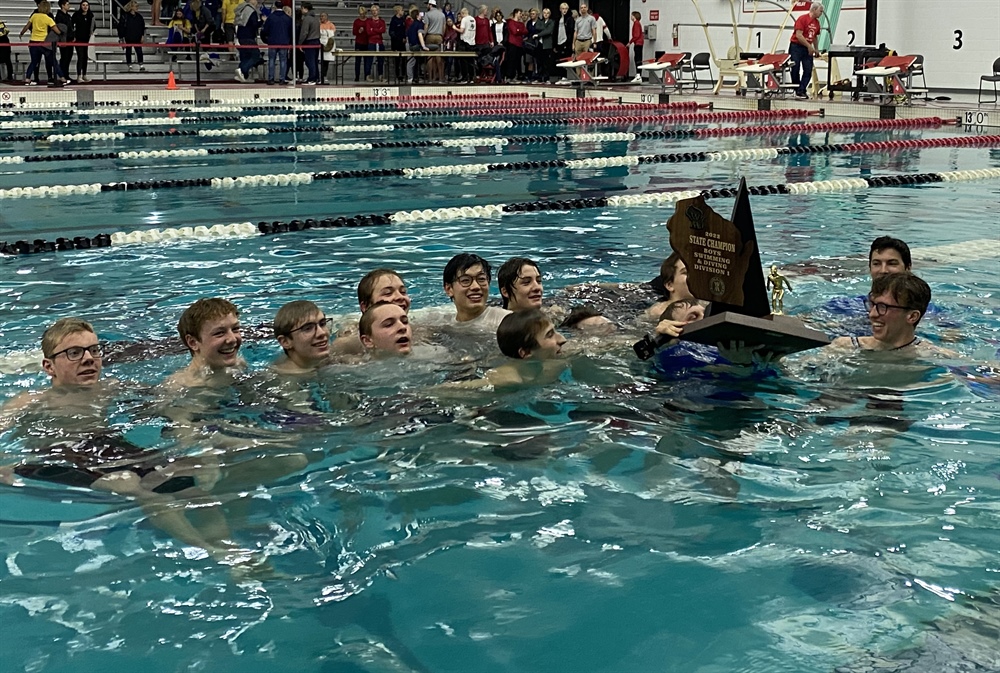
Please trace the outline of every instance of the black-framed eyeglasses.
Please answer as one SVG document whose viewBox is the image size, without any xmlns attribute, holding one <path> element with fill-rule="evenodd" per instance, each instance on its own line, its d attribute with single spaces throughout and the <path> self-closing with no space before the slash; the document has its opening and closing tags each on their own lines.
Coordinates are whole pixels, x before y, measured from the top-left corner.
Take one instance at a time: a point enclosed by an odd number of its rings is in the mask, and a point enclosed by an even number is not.
<svg viewBox="0 0 1000 673">
<path fill-rule="evenodd" d="M 60 355 L 65 354 L 68 361 L 79 361 L 83 359 L 84 353 L 89 352 L 94 359 L 101 359 L 104 354 L 104 346 L 100 343 L 84 347 L 76 346 L 65 349 L 52 354 L 48 359 L 54 359 Z"/>
<path fill-rule="evenodd" d="M 308 322 L 294 329 L 288 331 L 288 335 L 301 331 L 306 332 L 314 335 L 318 329 L 327 327 L 333 320 L 325 317 L 317 321 Z"/>
<path fill-rule="evenodd" d="M 917 310 L 906 306 L 889 304 L 882 302 L 874 302 L 869 298 L 864 298 L 865 309 L 870 312 L 874 305 L 877 315 L 884 316 L 890 308 L 904 310 Z"/>
<path fill-rule="evenodd" d="M 476 276 L 464 275 L 458 277 L 456 281 L 461 287 L 466 288 L 470 287 L 474 282 L 482 287 L 488 287 L 490 283 L 490 277 L 485 274 L 480 274 Z"/>
</svg>

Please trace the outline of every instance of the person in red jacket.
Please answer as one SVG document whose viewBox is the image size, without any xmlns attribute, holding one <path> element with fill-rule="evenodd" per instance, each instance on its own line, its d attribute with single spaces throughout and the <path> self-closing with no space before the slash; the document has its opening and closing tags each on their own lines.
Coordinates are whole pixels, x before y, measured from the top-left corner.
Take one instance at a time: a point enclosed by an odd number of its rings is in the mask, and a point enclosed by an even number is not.
<svg viewBox="0 0 1000 673">
<path fill-rule="evenodd" d="M 631 12 L 631 38 L 629 44 L 633 46 L 634 58 L 635 76 L 632 83 L 642 83 L 641 72 L 638 68 L 642 63 L 644 40 L 643 29 L 641 23 L 641 14 L 637 11 Z"/>
<path fill-rule="evenodd" d="M 353 33 L 355 40 L 355 51 L 367 51 L 369 45 L 367 30 L 367 10 L 364 6 L 358 8 L 358 15 L 353 24 Z M 361 78 L 362 57 L 355 57 L 355 82 L 359 82 Z M 370 63 L 366 69 L 370 71 Z"/>
<path fill-rule="evenodd" d="M 490 28 L 489 8 L 486 4 L 482 4 L 475 19 L 476 23 L 476 32 L 475 43 L 477 50 L 481 53 L 489 50 L 493 44 Z"/>
<path fill-rule="evenodd" d="M 524 52 L 523 41 L 527 31 L 526 25 L 522 22 L 523 14 L 521 9 L 514 9 L 504 27 L 506 54 L 504 58 L 504 63 L 506 67 L 506 78 L 509 82 L 523 79 L 523 68 L 522 63 Z"/>
<path fill-rule="evenodd" d="M 376 52 L 380 51 L 384 51 L 384 44 L 383 37 L 387 30 L 385 21 L 379 17 L 379 9 L 378 5 L 374 4 L 370 6 L 370 16 L 367 20 L 366 24 L 368 44 L 368 50 Z M 381 57 L 376 58 L 372 57 L 366 57 L 365 62 L 365 75 L 368 82 L 374 81 L 372 70 L 372 63 L 376 60 L 377 77 L 379 81 L 384 81 L 384 59 Z"/>
</svg>

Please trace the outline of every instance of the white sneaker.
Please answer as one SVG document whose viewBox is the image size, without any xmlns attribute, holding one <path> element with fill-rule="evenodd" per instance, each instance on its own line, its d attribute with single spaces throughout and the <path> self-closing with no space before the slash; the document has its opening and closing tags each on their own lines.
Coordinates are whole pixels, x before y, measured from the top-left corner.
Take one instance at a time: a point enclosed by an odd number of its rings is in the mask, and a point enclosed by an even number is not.
<svg viewBox="0 0 1000 673">
<path fill-rule="evenodd" d="M 632 79 L 632 83 L 642 83 L 643 80 L 639 74 L 638 74 Z"/>
<path fill-rule="evenodd" d="M 241 70 L 237 69 L 235 73 L 235 80 L 238 82 L 242 83 L 246 83 L 246 79 Z"/>
<path fill-rule="evenodd" d="M 83 82 L 88 83 L 92 81 L 89 77 L 85 76 L 83 76 L 78 79 Z"/>
<path fill-rule="evenodd" d="M 133 72 L 133 67 L 132 65 L 128 65 L 127 67 L 127 71 L 129 72 Z"/>
<path fill-rule="evenodd" d="M 141 72 L 145 72 L 146 70 L 144 65 L 139 65 L 139 71 Z"/>
</svg>

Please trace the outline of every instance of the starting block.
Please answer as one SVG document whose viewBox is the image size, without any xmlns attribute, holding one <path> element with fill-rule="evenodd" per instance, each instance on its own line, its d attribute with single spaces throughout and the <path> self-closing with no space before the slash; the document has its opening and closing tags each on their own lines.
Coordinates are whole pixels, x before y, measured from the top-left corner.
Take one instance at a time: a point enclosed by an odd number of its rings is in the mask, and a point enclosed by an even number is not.
<svg viewBox="0 0 1000 673">
<path fill-rule="evenodd" d="M 577 79 L 571 79 L 567 76 L 565 81 L 559 83 L 566 84 L 580 83 L 583 84 L 591 84 L 609 79 L 606 77 L 595 74 L 597 66 L 608 61 L 607 59 L 600 56 L 599 52 L 583 52 L 577 57 L 568 57 L 556 63 L 557 67 L 565 68 L 568 76 L 571 69 L 577 69 Z"/>
<path fill-rule="evenodd" d="M 790 54 L 766 54 L 754 62 L 747 61 L 737 65 L 735 69 L 748 77 L 744 84 L 743 95 L 751 88 L 759 90 L 764 97 L 781 91 L 781 86 L 775 75 L 783 72 L 787 69 L 790 58 Z"/>
<path fill-rule="evenodd" d="M 682 53 L 663 54 L 657 59 L 648 61 L 638 66 L 638 70 L 658 74 L 661 81 L 661 90 L 665 92 L 668 86 L 672 87 L 676 90 L 680 89 L 682 85 L 678 80 L 683 65 L 688 57 L 688 54 Z"/>
<path fill-rule="evenodd" d="M 874 85 L 869 92 L 883 98 L 902 97 L 908 102 L 914 93 L 928 93 L 926 88 L 912 88 L 912 68 L 918 57 L 912 56 L 888 56 L 883 58 L 876 64 L 855 71 L 855 75 L 868 78 Z M 876 80 L 884 77 L 887 81 L 886 87 L 882 87 Z M 907 76 L 907 82 L 905 86 L 901 78 L 902 74 Z"/>
</svg>

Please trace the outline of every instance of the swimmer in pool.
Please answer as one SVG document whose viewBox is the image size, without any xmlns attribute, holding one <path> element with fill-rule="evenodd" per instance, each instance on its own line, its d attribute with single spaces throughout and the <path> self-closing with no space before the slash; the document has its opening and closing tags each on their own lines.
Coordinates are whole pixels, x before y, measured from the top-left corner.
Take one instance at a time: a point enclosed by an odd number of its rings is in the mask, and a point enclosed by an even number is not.
<svg viewBox="0 0 1000 673">
<path fill-rule="evenodd" d="M 925 281 L 910 273 L 882 273 L 874 278 L 871 290 L 865 302 L 871 331 L 871 336 L 853 337 L 839 337 L 832 342 L 831 348 L 843 350 L 889 351 L 912 355 L 941 350 L 923 342 L 916 334 L 916 328 L 926 311 L 931 299 L 931 290 Z"/>
<path fill-rule="evenodd" d="M 525 310 L 542 308 L 543 287 L 542 276 L 537 263 L 530 259 L 523 257 L 515 257 L 506 261 L 499 269 L 497 273 L 497 281 L 502 300 L 502 307 L 513 312 Z"/>
<path fill-rule="evenodd" d="M 684 299 L 694 299 L 688 287 L 687 280 L 688 274 L 686 265 L 677 252 L 673 252 L 661 265 L 660 274 L 652 283 L 654 287 L 662 287 L 666 294 L 666 299 L 658 301 L 648 308 L 645 313 L 647 318 L 658 320 L 663 313 L 671 303 Z"/>
<path fill-rule="evenodd" d="M 359 308 L 363 314 L 372 305 L 378 302 L 391 302 L 401 307 L 408 313 L 412 304 L 405 283 L 398 273 L 388 268 L 378 268 L 367 273 L 358 284 L 357 293 Z M 348 325 L 338 333 L 331 346 L 331 350 L 334 355 L 356 355 L 364 353 L 366 349 L 360 340 L 354 325 Z"/>
<path fill-rule="evenodd" d="M 568 361 L 560 357 L 566 340 L 555 328 L 551 320 L 538 308 L 510 313 L 501 321 L 496 334 L 497 344 L 504 355 L 520 362 L 505 364 L 487 371 L 483 378 L 449 383 L 438 388 L 465 388 L 506 387 L 524 384 L 546 384 L 556 381 L 568 365 Z"/>
<path fill-rule="evenodd" d="M 450 316 L 439 319 L 438 323 L 452 327 L 460 327 L 464 330 L 479 330 L 494 334 L 502 319 L 511 312 L 506 309 L 488 305 L 491 276 L 491 267 L 488 261 L 478 255 L 470 253 L 462 253 L 453 257 L 446 265 L 443 274 L 443 290 L 454 304 L 454 313 Z"/>
<path fill-rule="evenodd" d="M 560 329 L 571 330 L 580 334 L 597 336 L 614 334 L 617 328 L 615 324 L 594 307 L 586 305 L 573 308 L 568 315 L 559 325 Z"/>
<path fill-rule="evenodd" d="M 389 357 L 410 355 L 412 348 L 412 334 L 408 314 L 400 305 L 387 301 L 380 301 L 368 307 L 362 315 L 358 326 L 361 343 L 373 357 Z"/>
<path fill-rule="evenodd" d="M 330 321 L 314 302 L 303 300 L 295 300 L 284 305 L 278 310 L 273 323 L 274 336 L 283 350 L 283 354 L 272 365 L 272 369 L 280 373 L 293 375 L 310 373 L 330 362 Z"/>
<path fill-rule="evenodd" d="M 238 308 L 227 300 L 220 298 L 203 298 L 196 301 L 183 312 L 178 324 L 179 336 L 191 355 L 191 364 L 167 378 L 165 385 L 170 389 L 204 387 L 229 383 L 233 372 L 243 369 L 247 365 L 238 352 L 243 342 Z"/>
<path fill-rule="evenodd" d="M 64 417 L 46 419 L 60 424 L 61 439 L 33 452 L 32 461 L 0 468 L 0 484 L 17 485 L 17 478 L 55 483 L 113 493 L 134 498 L 141 504 L 151 523 L 187 544 L 203 548 L 218 559 L 234 562 L 234 555 L 244 558 L 245 552 L 226 540 L 228 533 L 224 520 L 211 504 L 202 505 L 203 520 L 210 520 L 205 529 L 197 528 L 186 518 L 184 506 L 178 505 L 206 495 L 220 477 L 215 461 L 192 458 L 166 459 L 157 451 L 136 446 L 122 436 L 107 429 L 106 412 L 112 398 L 103 400 L 98 396 L 101 380 L 103 351 L 92 326 L 79 318 L 63 318 L 47 329 L 42 338 L 42 367 L 50 379 L 50 388 L 40 393 L 27 393 L 3 405 L 2 418 L 9 424 L 19 412 L 27 412 L 38 406 L 47 417 L 66 412 Z"/>
</svg>

